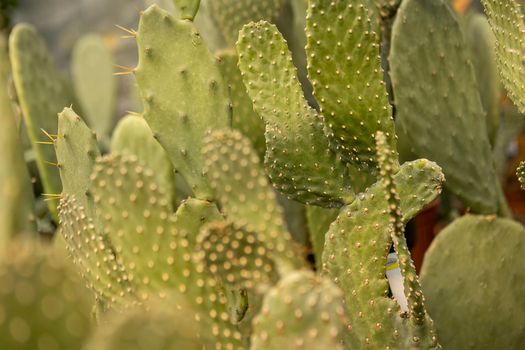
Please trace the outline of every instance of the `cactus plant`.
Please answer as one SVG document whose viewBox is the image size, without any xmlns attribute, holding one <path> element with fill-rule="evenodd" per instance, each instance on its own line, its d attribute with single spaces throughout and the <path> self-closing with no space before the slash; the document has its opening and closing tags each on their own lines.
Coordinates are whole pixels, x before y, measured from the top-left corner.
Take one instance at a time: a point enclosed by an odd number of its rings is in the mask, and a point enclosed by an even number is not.
<svg viewBox="0 0 525 350">
<path fill-rule="evenodd" d="M 421 281 L 427 300 L 428 307 L 435 320 L 443 347 L 450 349 L 520 349 L 525 341 L 523 327 L 525 321 L 524 288 L 525 276 L 521 257 L 525 251 L 525 231 L 521 225 L 511 220 L 487 216 L 468 215 L 455 221 L 442 231 L 429 249 L 421 271 Z M 464 324 L 468 318 L 469 325 Z"/>
</svg>

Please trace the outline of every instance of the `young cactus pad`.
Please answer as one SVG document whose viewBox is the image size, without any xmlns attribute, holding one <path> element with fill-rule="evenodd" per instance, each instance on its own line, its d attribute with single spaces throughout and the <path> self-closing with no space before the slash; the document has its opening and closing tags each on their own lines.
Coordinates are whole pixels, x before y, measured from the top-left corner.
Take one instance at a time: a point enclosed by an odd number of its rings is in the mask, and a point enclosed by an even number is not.
<svg viewBox="0 0 525 350">
<path fill-rule="evenodd" d="M 211 199 L 211 191 L 203 174 L 204 161 L 201 154 L 202 140 L 209 130 L 229 127 L 231 113 L 227 90 L 215 60 L 209 51 L 191 22 L 177 19 L 165 11 L 154 5 L 142 13 L 137 38 L 139 53 L 139 63 L 135 71 L 137 80 L 145 105 L 145 117 L 155 137 L 166 150 L 176 170 L 180 172 L 191 186 L 196 196 L 202 199 Z"/>
<path fill-rule="evenodd" d="M 421 273 L 421 281 L 428 309 L 435 321 L 442 345 L 446 349 L 505 349 L 514 350 L 522 349 L 525 342 L 525 264 L 523 258 L 525 254 L 525 229 L 519 224 L 511 220 L 492 217 L 468 215 L 455 221 L 444 229 L 433 242 L 426 254 Z"/>
<path fill-rule="evenodd" d="M 201 0 L 173 0 L 173 2 L 175 6 L 179 12 L 179 17 L 180 15 L 181 19 L 186 19 L 192 21 L 197 13 L 200 3 Z"/>
</svg>

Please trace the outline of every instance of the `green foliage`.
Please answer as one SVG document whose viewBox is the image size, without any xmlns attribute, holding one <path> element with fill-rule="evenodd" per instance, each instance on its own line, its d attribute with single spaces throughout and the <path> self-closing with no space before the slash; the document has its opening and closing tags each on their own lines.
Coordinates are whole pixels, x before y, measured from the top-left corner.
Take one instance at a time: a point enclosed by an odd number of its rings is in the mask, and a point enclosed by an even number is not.
<svg viewBox="0 0 525 350">
<path fill-rule="evenodd" d="M 139 52 L 139 63 L 135 71 L 137 80 L 145 106 L 145 117 L 155 137 L 166 150 L 176 170 L 182 174 L 190 185 L 196 196 L 202 199 L 211 199 L 211 192 L 203 174 L 204 161 L 200 152 L 202 141 L 207 131 L 229 126 L 231 113 L 227 90 L 215 61 L 211 55 L 191 22 L 179 20 L 154 5 L 142 14 L 137 37 Z"/>
<path fill-rule="evenodd" d="M 525 253 L 525 229 L 519 224 L 511 220 L 492 217 L 468 215 L 455 221 L 441 232 L 428 250 L 421 272 L 421 281 L 427 300 L 428 308 L 434 318 L 443 348 L 451 349 L 521 349 L 525 341 L 523 326 L 525 322 L 525 272 L 522 258 Z"/>
<path fill-rule="evenodd" d="M 99 139 L 105 140 L 109 137 L 109 133 L 113 123 L 113 118 L 116 101 L 116 82 L 113 75 L 113 59 L 108 49 L 99 35 L 88 34 L 77 41 L 72 54 L 72 73 L 75 90 L 82 110 L 91 127 L 96 133 Z"/>
</svg>

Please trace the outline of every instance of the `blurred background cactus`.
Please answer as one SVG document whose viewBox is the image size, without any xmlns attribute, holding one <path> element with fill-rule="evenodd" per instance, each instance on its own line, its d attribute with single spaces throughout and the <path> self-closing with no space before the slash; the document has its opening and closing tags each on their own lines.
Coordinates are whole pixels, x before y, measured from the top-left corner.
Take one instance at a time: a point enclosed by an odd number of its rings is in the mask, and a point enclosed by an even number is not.
<svg viewBox="0 0 525 350">
<path fill-rule="evenodd" d="M 522 349 L 525 344 L 525 275 L 522 260 L 525 250 L 525 181 L 524 100 L 524 11 L 520 0 L 192 0 L 74 1 L 0 0 L 0 349 L 279 349 Z"/>
</svg>

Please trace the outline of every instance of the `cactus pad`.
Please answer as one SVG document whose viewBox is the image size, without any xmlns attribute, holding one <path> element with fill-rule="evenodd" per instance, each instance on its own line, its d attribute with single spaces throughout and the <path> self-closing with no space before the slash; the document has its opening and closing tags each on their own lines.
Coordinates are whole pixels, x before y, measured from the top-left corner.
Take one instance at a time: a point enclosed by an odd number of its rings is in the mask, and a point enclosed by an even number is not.
<svg viewBox="0 0 525 350">
<path fill-rule="evenodd" d="M 7 40 L 4 36 L 0 34 L 0 148 L 3 152 L 0 152 L 0 185 L 0 226 L 0 259 L 5 246 L 11 237 L 23 233 L 30 233 L 34 231 L 33 199 L 32 186 L 23 155 L 23 149 L 15 116 L 9 97 L 7 85 L 10 67 L 8 63 Z"/>
<path fill-rule="evenodd" d="M 344 349 L 343 340 L 349 332 L 342 292 L 328 279 L 320 277 L 309 271 L 302 270 L 292 272 L 283 278 L 265 297 L 261 313 L 254 319 L 254 332 L 251 339 L 252 340 L 251 349 L 302 349 L 306 350 L 325 349 Z"/>
<path fill-rule="evenodd" d="M 111 142 L 111 152 L 125 154 L 134 155 L 146 166 L 154 171 L 157 175 L 157 180 L 160 186 L 165 189 L 167 195 L 171 195 L 169 202 L 174 203 L 175 197 L 175 171 L 166 152 L 162 147 L 155 139 L 146 121 L 141 116 L 129 115 L 121 119 L 114 130 Z"/>
<path fill-rule="evenodd" d="M 429 158 L 442 166 L 447 178 L 447 186 L 469 207 L 474 211 L 484 213 L 496 213 L 498 209 L 498 193 L 499 189 L 495 172 L 481 103 L 469 53 L 464 43 L 462 31 L 452 10 L 444 0 L 429 1 L 407 0 L 401 4 L 393 30 L 392 46 L 390 55 L 391 73 L 397 108 L 397 125 L 407 137 L 417 156 Z"/>
<path fill-rule="evenodd" d="M 9 46 L 14 81 L 25 124 L 36 158 L 36 162 L 43 186 L 45 192 L 49 194 L 59 194 L 61 190 L 60 178 L 58 169 L 54 164 L 56 160 L 55 152 L 52 145 L 39 143 L 43 141 L 49 141 L 44 132 L 52 135 L 57 133 L 57 114 L 73 102 L 64 81 L 54 66 L 50 55 L 43 41 L 34 28 L 26 24 L 19 24 L 12 30 Z M 56 218 L 56 201 L 48 201 L 48 207 Z"/>
<path fill-rule="evenodd" d="M 87 296 L 86 290 L 81 287 L 76 272 L 72 270 L 67 259 L 56 251 L 49 250 L 27 243 L 18 242 L 10 245 L 5 259 L 0 266 L 0 348 L 5 349 L 30 350 L 39 349 L 80 349 L 90 331 L 90 302 Z"/>
<path fill-rule="evenodd" d="M 175 5 L 175 6 L 179 12 L 179 16 L 183 19 L 191 20 L 192 21 L 197 13 L 200 3 L 201 0 L 172 0 Z"/>
<path fill-rule="evenodd" d="M 116 101 L 116 82 L 113 73 L 113 59 L 108 49 L 105 45 L 102 38 L 94 34 L 88 34 L 80 39 L 76 44 L 73 50 L 72 57 L 72 72 L 75 91 L 84 115 L 90 126 L 96 133 L 99 138 L 104 140 L 108 138 L 112 124 Z"/>
<path fill-rule="evenodd" d="M 55 142 L 56 156 L 58 161 L 64 194 L 73 195 L 80 206 L 84 207 L 86 215 L 92 218 L 94 217 L 93 197 L 89 191 L 90 183 L 90 177 L 96 158 L 100 155 L 95 134 L 90 130 L 79 116 L 71 108 L 66 108 L 59 114 L 58 121 L 58 134 Z"/>
<path fill-rule="evenodd" d="M 321 112 L 333 134 L 333 138 L 346 161 L 373 174 L 375 170 L 375 134 L 378 130 L 384 132 L 391 147 L 395 150 L 395 135 L 391 109 L 389 104 L 380 62 L 379 37 L 374 31 L 375 25 L 371 22 L 368 10 L 363 1 L 338 1 L 316 0 L 310 2 L 307 19 L 307 41 L 308 73 L 314 89 L 314 95 L 321 108 Z"/>
<path fill-rule="evenodd" d="M 221 130 L 213 133 L 206 138 L 203 152 L 207 168 L 206 172 L 217 199 L 228 219 L 242 226 L 246 226 L 249 231 L 257 232 L 260 240 L 265 243 L 270 251 L 274 251 L 276 257 L 285 265 L 278 268 L 301 265 L 301 259 L 295 250 L 291 236 L 285 227 L 282 210 L 276 200 L 276 196 L 262 170 L 257 155 L 253 150 L 248 140 L 237 131 Z"/>
<path fill-rule="evenodd" d="M 524 17 L 520 5 L 517 0 L 481 0 L 484 6 L 493 32 L 496 38 L 496 52 L 500 74 L 504 85 L 513 101 L 523 114 L 525 111 L 525 67 L 524 63 L 525 49 L 525 43 L 523 39 L 523 34 L 525 31 Z"/>
<path fill-rule="evenodd" d="M 421 280 L 427 301 L 427 307 L 435 321 L 444 349 L 521 349 L 525 343 L 525 269 L 523 258 L 525 251 L 525 229 L 519 224 L 511 220 L 489 217 L 467 215 L 457 220 L 444 229 L 433 242 L 426 254 L 421 273 Z"/>
<path fill-rule="evenodd" d="M 238 65 L 238 60 L 237 53 L 233 50 L 223 50 L 217 53 L 219 60 L 219 67 L 225 80 L 229 86 L 231 102 L 232 102 L 232 127 L 238 130 L 249 139 L 260 157 L 264 157 L 265 151 L 265 126 L 263 121 L 255 111 L 251 100 L 246 91 Z"/>
<path fill-rule="evenodd" d="M 247 24 L 240 33 L 237 48 L 239 55 L 239 64 L 248 93 L 252 98 L 255 110 L 266 122 L 266 141 L 267 149 L 265 162 L 271 180 L 278 190 L 295 200 L 305 203 L 323 206 L 338 207 L 352 202 L 354 196 L 345 167 L 334 152 L 330 150 L 328 140 L 325 135 L 323 118 L 313 109 L 309 107 L 305 99 L 286 43 L 275 26 L 265 22 Z"/>
<path fill-rule="evenodd" d="M 212 7 L 214 16 L 218 23 L 226 40 L 231 46 L 235 45 L 240 31 L 243 25 L 261 20 L 271 21 L 277 18 L 284 2 L 283 0 L 245 0 L 241 1 L 235 0 L 210 0 Z"/>
<path fill-rule="evenodd" d="M 227 90 L 214 58 L 209 51 L 191 22 L 179 20 L 154 5 L 142 13 L 137 38 L 139 53 L 139 63 L 135 71 L 137 80 L 145 105 L 145 117 L 155 137 L 166 150 L 175 167 L 185 178 L 200 199 L 210 199 L 211 193 L 202 173 L 203 163 L 201 153 L 202 139 L 209 130 L 227 127 L 230 123 L 230 102 L 227 96 Z"/>
<path fill-rule="evenodd" d="M 323 255 L 323 268 L 341 288 L 348 299 L 346 304 L 351 322 L 350 345 L 359 348 L 367 344 L 372 348 L 405 348 L 422 347 L 434 348 L 438 346 L 436 338 L 431 326 L 427 328 L 427 323 L 417 327 L 407 318 L 400 314 L 400 310 L 395 300 L 388 297 L 388 283 L 385 277 L 386 261 L 391 244 L 390 217 L 388 213 L 389 204 L 385 196 L 383 183 L 378 182 L 350 205 L 343 209 L 326 234 L 325 249 Z M 398 173 L 393 178 L 400 197 L 400 209 L 403 214 L 403 222 L 406 222 L 439 194 L 444 178 L 440 168 L 434 163 L 421 159 L 403 165 Z"/>
</svg>

